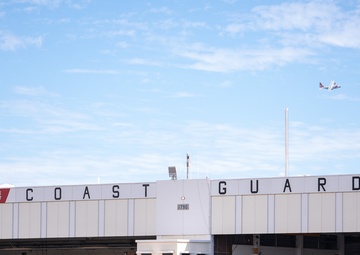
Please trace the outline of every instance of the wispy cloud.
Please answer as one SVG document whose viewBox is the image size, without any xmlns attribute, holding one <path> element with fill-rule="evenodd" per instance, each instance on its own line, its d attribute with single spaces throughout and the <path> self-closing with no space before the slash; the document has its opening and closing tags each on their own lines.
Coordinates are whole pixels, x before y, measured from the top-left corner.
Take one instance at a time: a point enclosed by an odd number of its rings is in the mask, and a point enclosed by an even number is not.
<svg viewBox="0 0 360 255">
<path fill-rule="evenodd" d="M 355 14 L 349 13 L 349 17 L 347 17 L 339 22 L 338 24 L 334 24 L 334 28 L 325 32 L 320 34 L 319 39 L 323 42 L 332 45 L 341 47 L 354 48 L 360 49 L 360 33 L 359 29 L 360 25 L 360 14 Z"/>
<path fill-rule="evenodd" d="M 266 5 L 255 7 L 252 12 L 259 18 L 254 20 L 257 29 L 278 31 L 285 30 L 297 30 L 297 32 L 306 31 L 313 29 L 317 30 L 328 30 L 341 19 L 343 14 L 335 4 L 331 2 L 323 2 L 312 1 L 308 2 L 296 2 L 284 3 L 276 5 Z"/>
<path fill-rule="evenodd" d="M 221 48 L 208 45 L 194 44 L 196 47 L 189 46 L 179 47 L 174 50 L 178 55 L 193 62 L 186 67 L 193 69 L 219 72 L 250 71 L 257 71 L 298 62 L 310 62 L 313 57 L 318 55 L 318 48 L 327 45 L 341 47 L 360 48 L 360 22 L 359 9 L 348 11 L 340 9 L 334 2 L 310 1 L 306 2 L 293 2 L 274 5 L 264 5 L 256 7 L 250 13 L 238 18 L 223 27 L 221 34 L 246 36 L 248 33 L 251 37 L 261 30 L 263 38 L 256 36 L 252 45 L 248 45 L 235 47 Z"/>
<path fill-rule="evenodd" d="M 115 70 L 111 70 L 95 69 L 67 69 L 62 72 L 69 73 L 87 74 L 100 74 L 111 75 L 115 75 L 119 74 L 119 71 Z"/>
<path fill-rule="evenodd" d="M 41 114 L 47 117 L 40 122 L 42 134 L 36 149 L 28 156 L 4 160 L 0 163 L 0 169 L 6 169 L 11 173 L 21 174 L 23 179 L 8 174 L 6 182 L 13 183 L 13 179 L 24 185 L 36 185 L 84 183 L 94 183 L 99 176 L 103 182 L 111 182 L 116 179 L 126 183 L 136 180 L 155 181 L 167 178 L 166 171 L 168 165 L 176 165 L 180 173 L 185 173 L 185 154 L 190 153 L 192 161 L 191 176 L 197 178 L 236 178 L 273 176 L 283 173 L 284 165 L 284 139 L 283 129 L 275 126 L 242 127 L 229 124 L 212 123 L 200 121 L 192 121 L 185 123 L 163 123 L 161 128 L 151 128 L 152 125 L 138 125 L 134 123 L 117 121 L 103 123 L 100 127 L 94 122 L 95 116 L 91 114 L 86 115 L 72 112 L 47 105 L 33 107 L 26 115 L 42 119 Z M 331 129 L 299 123 L 290 123 L 290 175 L 307 174 L 328 174 L 332 171 L 356 171 L 356 169 L 330 167 L 326 162 L 360 162 L 360 130 L 355 128 Z M 47 134 L 62 134 L 62 140 L 66 139 L 67 151 L 63 146 L 60 152 L 57 146 L 45 141 L 55 139 Z M 88 136 L 82 136 L 85 130 L 93 139 L 88 140 Z M 29 109 L 29 103 L 26 107 L 12 106 L 19 109 Z M 23 141 L 23 149 L 31 146 Z M 2 128 L 1 133 L 10 131 Z M 25 132 L 16 134 L 28 136 Z M 140 109 L 149 112 L 153 109 Z M 67 173 L 61 176 L 65 168 Z M 45 175 L 52 176 L 46 180 Z M 45 140 L 44 146 L 40 141 Z M 76 144 L 81 143 L 81 148 Z M 33 183 L 29 183 L 30 178 Z"/>
<path fill-rule="evenodd" d="M 313 94 L 316 84 L 308 81 L 319 75 L 354 76 L 358 67 L 346 59 L 359 49 L 359 6 L 348 8 L 355 1 L 348 1 L 342 8 L 338 1 L 293 1 L 270 5 L 266 3 L 251 9 L 254 3 L 236 5 L 234 0 L 223 0 L 216 4 L 196 4 L 196 10 L 177 2 L 172 3 L 171 9 L 153 4 L 132 6 L 112 2 L 111 7 L 123 6 L 118 13 L 103 6 L 97 11 L 90 7 L 81 13 L 65 11 L 72 4 L 77 9 L 75 1 L 24 0 L 5 9 L 4 25 L 12 31 L 0 31 L 0 52 L 3 51 L 3 63 L 10 62 L 1 83 L 19 85 L 5 90 L 4 98 L 0 100 L 1 123 L 0 134 L 4 139 L 1 145 L 0 175 L 3 182 L 25 185 L 41 185 L 97 182 L 97 176 L 104 182 L 154 181 L 168 178 L 167 169 L 168 165 L 177 165 L 180 179 L 186 172 L 186 153 L 190 154 L 192 163 L 190 176 L 198 178 L 233 178 L 274 176 L 284 172 L 284 139 L 283 124 L 274 123 L 276 117 L 270 115 L 285 101 L 291 101 L 299 119 L 310 113 L 309 121 L 320 121 L 326 127 L 314 124 L 290 122 L 290 175 L 305 174 L 357 173 L 360 162 L 360 129 L 347 123 L 356 112 L 355 108 L 345 116 L 337 117 L 360 101 L 355 91 L 351 92 L 345 86 L 334 93 Z M 34 63 L 33 54 L 21 54 L 14 58 L 11 51 L 43 46 L 45 39 L 33 31 L 48 31 L 46 37 L 51 38 L 45 52 L 37 59 L 33 74 L 35 85 L 25 86 L 28 77 L 14 77 L 13 72 Z M 53 8 L 53 19 L 46 18 L 46 12 L 26 13 L 17 24 L 7 23 L 7 15 L 27 9 L 31 11 Z M 325 70 L 319 70 L 307 65 L 320 58 L 326 58 Z M 271 122 L 254 127 L 255 119 L 266 114 L 270 113 L 262 121 L 272 118 Z M 58 86 L 62 78 L 56 77 L 58 68 L 71 86 Z M 29 22 L 27 34 L 15 32 L 24 22 Z M 65 51 L 74 60 L 64 68 L 63 55 Z M 334 61 L 343 67 L 338 73 L 331 73 Z M 56 61 L 51 70 L 45 71 L 47 61 Z M 51 76 L 56 82 L 46 85 L 46 80 Z M 260 71 L 276 68 L 276 72 L 264 72 L 259 75 Z M 313 110 L 319 112 L 323 120 L 319 120 Z M 73 40 L 65 40 L 69 33 Z M 76 90 L 88 92 L 75 94 Z M 50 88 L 60 94 L 49 92 Z M 297 68 L 288 67 L 295 63 Z M 201 100 L 194 100 L 205 94 Z M 37 75 L 45 72 L 49 75 Z"/>
<path fill-rule="evenodd" d="M 277 33 L 278 40 L 292 45 L 296 42 L 298 46 L 305 43 L 295 38 L 306 38 L 307 46 L 322 44 L 343 47 L 356 48 L 360 48 L 360 32 L 358 28 L 360 24 L 359 6 L 349 11 L 340 9 L 335 2 L 313 1 L 307 2 L 284 3 L 277 5 L 261 6 L 255 7 L 252 11 L 256 18 L 248 24 L 247 30 L 254 29 L 264 31 L 272 31 Z M 237 23 L 229 25 L 235 28 L 241 26 Z M 287 41 L 282 39 L 283 36 L 288 37 Z M 296 40 L 289 40 L 289 37 L 294 37 Z M 245 30 L 238 28 L 239 32 Z M 238 32 L 233 29 L 232 32 Z M 241 28 L 245 27 L 242 24 Z"/>
<path fill-rule="evenodd" d="M 65 5 L 75 9 L 82 9 L 86 6 L 87 6 L 90 1 L 88 0 L 79 0 L 75 1 L 69 0 L 71 1 L 65 0 L 15 0 L 13 1 L 17 3 L 26 4 L 31 6 L 40 7 L 44 7 L 48 8 L 53 9 L 57 8 L 62 5 L 65 4 Z"/>
<path fill-rule="evenodd" d="M 0 109 L 4 109 L 7 114 L 18 116 L 28 123 L 25 127 L 24 125 L 25 134 L 30 133 L 42 135 L 53 133 L 59 133 L 76 132 L 82 130 L 97 130 L 98 126 L 92 123 L 90 117 L 86 114 L 62 108 L 53 103 L 49 102 L 45 99 L 45 100 L 36 101 L 28 100 L 4 101 L 0 102 Z M 6 129 L 2 128 L 1 132 L 9 133 L 10 132 L 18 133 L 22 131 L 12 128 Z M 31 92 L 31 95 L 36 95 L 37 92 Z M 29 91 L 25 91 L 27 96 L 29 95 Z M 46 96 L 50 94 L 47 92 Z"/>
<path fill-rule="evenodd" d="M 20 48 L 26 48 L 32 46 L 38 47 L 42 46 L 43 41 L 43 37 L 42 36 L 34 37 L 20 37 L 8 32 L 0 31 L 0 50 L 5 51 L 14 51 Z"/>
<path fill-rule="evenodd" d="M 339 101 L 343 100 L 346 101 L 359 102 L 360 100 L 360 98 L 358 97 L 351 96 L 341 93 L 342 94 L 330 95 L 329 96 L 330 98 L 334 100 L 341 100 Z"/>
<path fill-rule="evenodd" d="M 118 30 L 108 31 L 104 34 L 108 37 L 126 36 L 133 37 L 136 35 L 136 30 L 132 29 L 130 30 L 129 28 L 128 30 L 120 29 Z"/>
<path fill-rule="evenodd" d="M 64 0 L 13 0 L 18 3 L 28 4 L 44 6 L 51 8 L 54 8 L 59 6 L 63 1 Z"/>
<path fill-rule="evenodd" d="M 129 47 L 129 44 L 128 43 L 124 41 L 121 41 L 117 43 L 116 46 L 120 48 L 123 48 L 124 49 Z"/>
<path fill-rule="evenodd" d="M 195 95 L 191 93 L 187 92 L 180 92 L 176 93 L 173 97 L 178 98 L 188 98 L 195 97 Z"/>
<path fill-rule="evenodd" d="M 232 35 L 237 34 L 243 32 L 245 32 L 247 29 L 245 25 L 244 24 L 234 23 L 232 24 L 230 24 L 225 27 L 225 29 L 224 29 L 226 34 L 228 34 Z"/>
<path fill-rule="evenodd" d="M 173 14 L 173 11 L 167 7 L 161 7 L 157 8 L 152 8 L 148 11 L 151 13 L 160 14 L 164 14 L 169 15 Z"/>
<path fill-rule="evenodd" d="M 293 62 L 299 62 L 314 54 L 310 50 L 298 48 L 275 48 L 244 50 L 238 49 L 205 48 L 201 50 L 184 49 L 178 52 L 179 55 L 195 61 L 195 63 L 187 65 L 188 68 L 200 70 L 220 72 L 229 72 L 247 70 L 253 71 L 260 70 L 265 70 L 274 66 L 281 66 Z"/>
<path fill-rule="evenodd" d="M 131 58 L 133 59 L 129 59 L 125 60 L 126 63 L 134 65 L 140 65 L 157 66 L 161 66 L 162 64 L 156 61 L 151 60 L 147 59 L 139 58 Z"/>
<path fill-rule="evenodd" d="M 46 93 L 45 89 L 42 87 L 24 87 L 19 86 L 15 87 L 15 93 L 30 96 L 38 96 L 42 95 Z"/>
</svg>

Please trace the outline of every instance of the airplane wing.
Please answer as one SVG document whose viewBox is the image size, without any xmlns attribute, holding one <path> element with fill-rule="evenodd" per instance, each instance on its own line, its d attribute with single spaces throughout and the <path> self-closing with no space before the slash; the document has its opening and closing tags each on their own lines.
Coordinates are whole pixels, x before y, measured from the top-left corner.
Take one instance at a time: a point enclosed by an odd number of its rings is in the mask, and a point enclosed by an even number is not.
<svg viewBox="0 0 360 255">
<path fill-rule="evenodd" d="M 337 84 L 334 80 L 332 80 L 329 87 L 329 90 L 332 90 L 340 88 L 341 86 Z"/>
<path fill-rule="evenodd" d="M 334 84 L 336 85 L 332 86 L 331 90 L 337 89 L 342 87 L 341 86 L 337 84 Z"/>
</svg>

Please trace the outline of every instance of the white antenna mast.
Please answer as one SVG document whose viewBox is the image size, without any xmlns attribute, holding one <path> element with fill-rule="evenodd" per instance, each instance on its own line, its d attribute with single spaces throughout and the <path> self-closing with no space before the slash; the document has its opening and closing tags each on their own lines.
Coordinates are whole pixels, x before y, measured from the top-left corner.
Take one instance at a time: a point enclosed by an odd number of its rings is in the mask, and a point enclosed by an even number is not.
<svg viewBox="0 0 360 255">
<path fill-rule="evenodd" d="M 285 108 L 285 174 L 286 178 L 288 176 L 289 162 L 289 147 L 288 149 L 289 143 L 289 138 L 288 121 L 288 108 Z"/>
</svg>

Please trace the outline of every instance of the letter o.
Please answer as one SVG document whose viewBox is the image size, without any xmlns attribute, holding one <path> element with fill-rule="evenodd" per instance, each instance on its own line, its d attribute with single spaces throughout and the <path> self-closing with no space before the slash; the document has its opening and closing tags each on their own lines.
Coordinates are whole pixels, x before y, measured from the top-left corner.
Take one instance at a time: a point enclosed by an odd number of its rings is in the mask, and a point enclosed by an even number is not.
<svg viewBox="0 0 360 255">
<path fill-rule="evenodd" d="M 60 187 L 56 187 L 54 190 L 54 199 L 57 200 L 61 200 L 62 195 L 62 191 Z"/>
</svg>

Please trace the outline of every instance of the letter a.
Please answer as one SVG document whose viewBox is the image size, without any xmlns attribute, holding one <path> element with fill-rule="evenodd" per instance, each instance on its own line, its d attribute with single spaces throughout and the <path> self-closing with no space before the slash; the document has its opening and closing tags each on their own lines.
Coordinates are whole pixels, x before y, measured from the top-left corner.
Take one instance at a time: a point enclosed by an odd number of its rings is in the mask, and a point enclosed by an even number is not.
<svg viewBox="0 0 360 255">
<path fill-rule="evenodd" d="M 87 185 L 84 191 L 83 198 L 84 199 L 85 199 L 85 195 L 87 195 L 89 200 L 90 198 L 90 196 L 89 191 Z"/>
<path fill-rule="evenodd" d="M 286 179 L 286 180 L 283 191 L 284 193 L 286 190 L 286 188 L 289 188 L 289 191 L 292 192 L 290 184 L 289 179 Z"/>
</svg>

